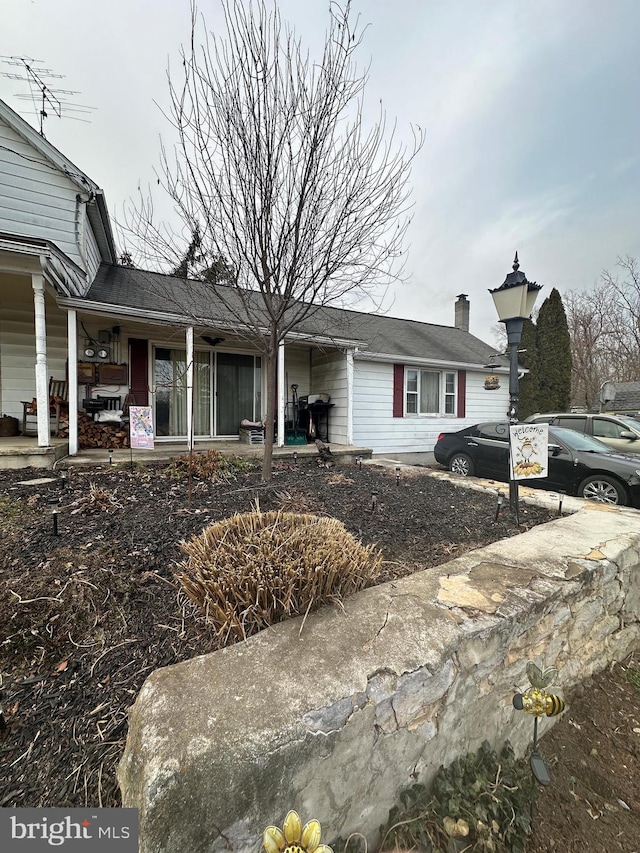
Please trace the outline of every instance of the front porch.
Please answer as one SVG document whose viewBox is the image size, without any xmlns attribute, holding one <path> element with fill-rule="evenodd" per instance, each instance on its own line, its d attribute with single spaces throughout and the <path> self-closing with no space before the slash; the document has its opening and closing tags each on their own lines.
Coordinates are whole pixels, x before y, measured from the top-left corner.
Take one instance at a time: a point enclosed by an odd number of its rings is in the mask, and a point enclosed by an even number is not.
<svg viewBox="0 0 640 853">
<path fill-rule="evenodd" d="M 38 447 L 37 438 L 19 436 L 9 438 L 0 438 L 0 469 L 36 468 L 51 469 L 63 459 L 65 466 L 74 465 L 124 464 L 128 462 L 145 463 L 166 461 L 187 454 L 188 448 L 186 441 L 170 442 L 157 442 L 153 450 L 123 448 L 110 451 L 105 449 L 81 449 L 76 456 L 70 456 L 68 439 L 52 438 L 50 447 Z M 195 453 L 213 449 L 226 454 L 261 459 L 264 451 L 263 445 L 250 445 L 238 440 L 195 441 Z M 273 447 L 273 457 L 275 461 L 318 458 L 318 448 L 313 444 Z M 353 462 L 356 458 L 369 459 L 372 455 L 371 448 L 348 445 L 330 444 L 331 452 L 338 463 Z"/>
<path fill-rule="evenodd" d="M 0 469 L 14 469 L 31 467 L 36 468 L 49 469 L 53 468 L 56 462 L 68 455 L 68 440 L 52 437 L 50 441 L 50 446 L 44 447 L 38 446 L 38 437 L 15 436 L 17 437 L 0 437 Z"/>
</svg>

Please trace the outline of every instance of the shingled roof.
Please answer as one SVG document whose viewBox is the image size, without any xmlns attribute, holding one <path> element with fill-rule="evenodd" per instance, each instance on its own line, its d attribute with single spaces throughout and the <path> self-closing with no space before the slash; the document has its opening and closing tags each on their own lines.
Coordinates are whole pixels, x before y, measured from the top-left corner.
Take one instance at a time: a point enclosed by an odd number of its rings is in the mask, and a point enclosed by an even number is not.
<svg viewBox="0 0 640 853">
<path fill-rule="evenodd" d="M 640 381 L 615 383 L 615 398 L 607 407 L 611 411 L 640 412 Z"/>
<path fill-rule="evenodd" d="M 484 366 L 496 349 L 462 329 L 345 309 L 322 307 L 296 326 L 297 333 L 313 339 L 331 339 L 349 342 L 365 351 L 362 355 L 398 361 L 423 360 L 455 364 Z M 121 266 L 103 264 L 85 297 L 87 301 L 149 315 L 182 317 L 186 323 L 195 318 L 227 329 L 234 326 L 233 314 L 219 301 L 212 299 L 212 286 L 204 283 Z M 226 301 L 235 298 L 233 288 L 223 287 Z M 261 302 L 258 295 L 252 307 L 259 316 Z M 238 298 L 238 314 L 241 304 Z"/>
</svg>

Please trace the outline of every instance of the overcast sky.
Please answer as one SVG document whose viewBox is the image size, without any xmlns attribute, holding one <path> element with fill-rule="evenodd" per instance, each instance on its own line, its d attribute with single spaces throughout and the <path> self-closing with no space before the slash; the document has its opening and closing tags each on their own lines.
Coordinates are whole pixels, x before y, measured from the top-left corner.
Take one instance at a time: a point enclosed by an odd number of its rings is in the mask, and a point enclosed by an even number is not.
<svg viewBox="0 0 640 853">
<path fill-rule="evenodd" d="M 399 134 L 409 141 L 412 122 L 425 129 L 426 140 L 412 173 L 414 215 L 407 241 L 407 283 L 397 287 L 388 314 L 452 326 L 456 294 L 469 294 L 472 333 L 491 343 L 497 318 L 488 289 L 501 285 L 517 250 L 527 278 L 544 286 L 539 304 L 555 285 L 559 291 L 592 287 L 604 269 L 614 270 L 617 255 L 640 256 L 639 200 L 640 196 L 640 4 L 637 0 L 354 0 L 354 8 L 369 25 L 358 59 L 372 65 L 366 96 L 375 104 L 381 97 L 389 118 L 397 118 Z M 51 85 L 81 93 L 66 99 L 93 107 L 89 123 L 51 117 L 45 122 L 45 136 L 104 190 L 112 215 L 121 216 L 123 203 L 154 180 L 161 136 L 169 138 L 167 123 L 155 102 L 167 104 L 166 71 L 189 36 L 189 0 L 81 0 L 2 0 L 0 56 L 30 56 L 64 79 L 48 79 Z M 328 0 L 281 0 L 281 11 L 312 49 L 321 44 L 328 20 Z M 14 96 L 30 92 L 26 84 L 0 76 L 0 97 L 37 127 L 34 106 Z M 201 0 L 199 6 L 214 31 L 221 33 L 218 0 Z M 12 73 L 20 70 L 0 63 L 0 71 Z"/>
</svg>

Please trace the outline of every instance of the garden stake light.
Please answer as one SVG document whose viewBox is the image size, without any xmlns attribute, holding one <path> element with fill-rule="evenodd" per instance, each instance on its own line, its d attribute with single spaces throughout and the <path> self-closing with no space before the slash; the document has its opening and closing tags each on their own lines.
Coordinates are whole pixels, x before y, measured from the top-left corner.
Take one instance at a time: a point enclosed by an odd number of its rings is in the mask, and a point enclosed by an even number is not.
<svg viewBox="0 0 640 853">
<path fill-rule="evenodd" d="M 297 466 L 298 458 L 298 456 L 297 451 L 294 451 L 293 454 L 294 465 Z"/>
<path fill-rule="evenodd" d="M 554 694 L 548 693 L 546 688 L 552 684 L 558 673 L 557 669 L 551 667 L 541 670 L 534 662 L 529 661 L 526 668 L 528 678 L 531 686 L 526 692 L 515 694 L 512 701 L 514 708 L 534 715 L 534 728 L 532 750 L 530 761 L 533 776 L 540 784 L 546 786 L 551 783 L 551 777 L 543 757 L 537 750 L 538 726 L 538 718 L 543 715 L 550 716 L 555 716 L 561 713 L 565 707 L 564 701 Z"/>
<path fill-rule="evenodd" d="M 502 492 L 498 492 L 496 510 L 495 517 L 494 521 L 498 521 L 502 514 L 502 510 L 504 499 L 504 495 Z"/>
<path fill-rule="evenodd" d="M 111 449 L 108 449 L 109 459 L 109 464 L 112 465 L 113 463 L 113 449 L 109 448 Z"/>
<path fill-rule="evenodd" d="M 399 485 L 400 479 L 400 466 L 396 466 L 396 470 L 395 468 L 396 474 L 396 484 Z"/>
<path fill-rule="evenodd" d="M 558 516 L 562 516 L 563 496 L 564 498 L 565 493 L 566 492 L 559 492 Z"/>
<path fill-rule="evenodd" d="M 54 509 L 52 513 L 53 527 L 53 536 L 59 536 L 58 523 L 58 510 Z"/>
<path fill-rule="evenodd" d="M 377 494 L 376 492 L 372 492 L 371 501 L 371 507 L 374 512 L 377 508 Z"/>
</svg>

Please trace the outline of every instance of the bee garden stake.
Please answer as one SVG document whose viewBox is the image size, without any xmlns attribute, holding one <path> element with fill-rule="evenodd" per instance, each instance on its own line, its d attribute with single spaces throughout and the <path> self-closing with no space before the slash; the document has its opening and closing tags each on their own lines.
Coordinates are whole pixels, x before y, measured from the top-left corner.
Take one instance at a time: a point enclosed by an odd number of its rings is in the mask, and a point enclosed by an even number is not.
<svg viewBox="0 0 640 853">
<path fill-rule="evenodd" d="M 556 716 L 564 710 L 565 704 L 561 698 L 554 694 L 547 692 L 546 688 L 551 685 L 559 673 L 555 667 L 549 667 L 543 670 L 530 660 L 526 668 L 527 675 L 531 686 L 523 693 L 516 693 L 513 698 L 513 706 L 518 710 L 522 710 L 534 716 L 534 727 L 532 751 L 530 760 L 533 775 L 538 782 L 543 785 L 550 785 L 551 777 L 543 757 L 537 750 L 538 724 L 538 718 L 543 715 L 550 716 Z"/>
</svg>

